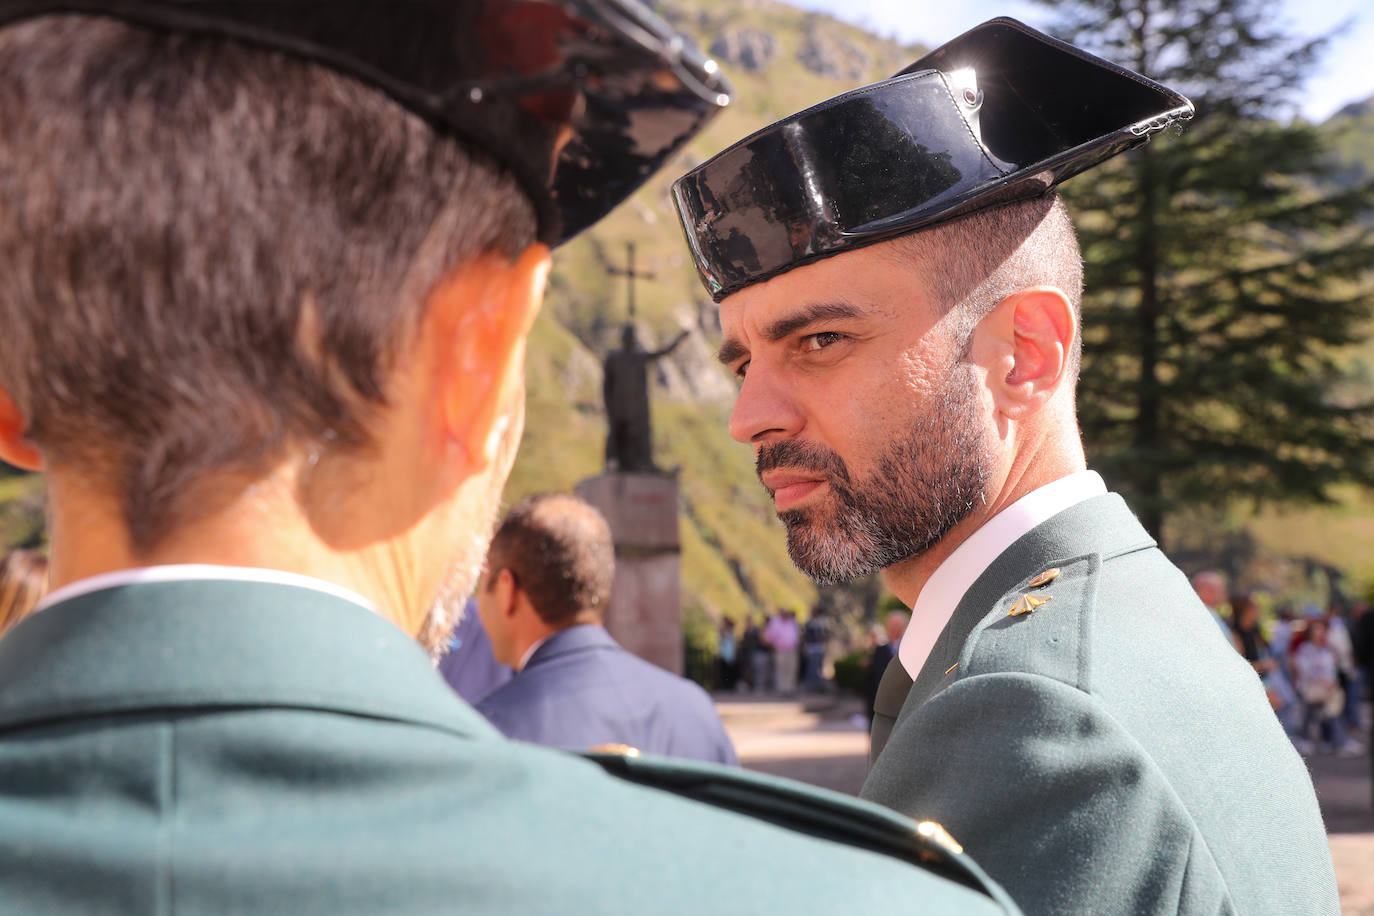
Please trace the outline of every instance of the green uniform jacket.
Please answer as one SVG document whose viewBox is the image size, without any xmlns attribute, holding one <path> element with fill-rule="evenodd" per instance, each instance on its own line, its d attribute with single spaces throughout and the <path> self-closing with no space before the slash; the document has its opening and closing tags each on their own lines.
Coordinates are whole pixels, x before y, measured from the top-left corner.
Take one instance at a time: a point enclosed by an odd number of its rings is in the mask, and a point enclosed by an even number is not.
<svg viewBox="0 0 1374 916">
<path fill-rule="evenodd" d="M 1181 574 L 1161 553 L 1118 495 L 1108 494 L 1079 503 L 1029 532 L 998 557 L 966 593 L 913 684 L 899 662 L 889 666 L 877 703 L 871 771 L 861 795 L 912 816 L 940 820 L 1028 914 L 1337 914 L 1339 905 L 1330 852 L 1309 775 L 1272 713 L 1259 680 L 1224 638 Z M 1017 599 L 1027 594 L 1050 599 L 1031 613 L 1007 616 Z M 1061 574 L 1037 588 L 1029 581 L 1052 567 Z"/>
<path fill-rule="evenodd" d="M 182 914 L 705 913 L 893 911 L 994 914 L 1015 910 L 964 856 L 918 837 L 914 823 L 875 806 L 702 764 L 620 760 L 597 762 L 504 739 L 444 684 L 418 646 L 390 623 L 350 602 L 308 588 L 247 582 L 195 581 L 129 585 L 75 597 L 35 614 L 0 642 L 0 910 L 16 913 Z M 752 810 L 819 835 L 846 835 L 868 849 L 819 839 L 738 812 Z M 723 808 L 684 798 L 683 794 L 718 798 Z"/>
</svg>

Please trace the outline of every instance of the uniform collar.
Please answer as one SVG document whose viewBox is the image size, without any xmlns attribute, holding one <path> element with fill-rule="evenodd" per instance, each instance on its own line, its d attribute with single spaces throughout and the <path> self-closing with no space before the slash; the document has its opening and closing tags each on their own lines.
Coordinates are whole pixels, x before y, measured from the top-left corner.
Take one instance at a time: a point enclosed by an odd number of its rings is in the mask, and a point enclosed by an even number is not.
<svg viewBox="0 0 1374 916">
<path fill-rule="evenodd" d="M 471 737 L 496 736 L 489 726 L 445 685 L 419 644 L 384 618 L 323 588 L 221 577 L 213 579 L 178 578 L 117 584 L 73 595 L 20 622 L 0 643 L 0 729 L 76 717 L 158 710 L 257 707 L 304 708 L 422 723 Z"/>
<path fill-rule="evenodd" d="M 320 591 L 357 604 L 370 611 L 377 612 L 374 604 L 354 591 L 315 577 L 280 570 L 207 564 L 175 564 L 117 570 L 77 580 L 53 591 L 40 602 L 35 610 L 41 610 L 70 599 L 106 589 L 145 583 L 202 580 L 240 581 L 292 586 Z"/>
<path fill-rule="evenodd" d="M 899 644 L 898 656 L 904 668 L 913 679 L 917 676 L 965 593 L 1005 550 L 1031 530 L 1067 508 L 1108 492 L 1101 478 L 1095 471 L 1085 470 L 1074 473 L 1033 490 L 995 516 L 975 531 L 940 564 L 925 583 L 913 607 L 910 623 Z"/>
</svg>

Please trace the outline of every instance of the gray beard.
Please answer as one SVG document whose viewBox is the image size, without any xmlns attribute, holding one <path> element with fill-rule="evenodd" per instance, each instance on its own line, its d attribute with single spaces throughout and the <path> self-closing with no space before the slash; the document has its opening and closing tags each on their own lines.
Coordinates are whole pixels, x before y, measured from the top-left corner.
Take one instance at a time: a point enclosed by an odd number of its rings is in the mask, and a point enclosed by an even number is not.
<svg viewBox="0 0 1374 916">
<path fill-rule="evenodd" d="M 918 419 L 895 439 L 879 460 L 872 476 L 855 482 L 839 455 L 821 446 L 791 440 L 760 446 L 757 456 L 757 472 L 782 467 L 822 472 L 830 488 L 823 504 L 778 513 L 788 532 L 788 551 L 795 565 L 819 584 L 833 584 L 868 575 L 926 552 L 969 515 L 983 498 L 990 475 L 991 456 L 976 417 L 972 382 L 954 370 L 944 387 L 947 395 L 943 403 Z"/>
</svg>

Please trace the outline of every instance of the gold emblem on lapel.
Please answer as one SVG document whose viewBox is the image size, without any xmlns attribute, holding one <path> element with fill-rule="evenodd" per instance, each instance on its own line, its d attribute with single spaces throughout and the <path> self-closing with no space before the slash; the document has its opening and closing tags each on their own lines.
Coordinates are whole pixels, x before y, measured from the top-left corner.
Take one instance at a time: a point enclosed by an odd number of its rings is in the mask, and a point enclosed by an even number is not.
<svg viewBox="0 0 1374 916">
<path fill-rule="evenodd" d="M 1034 612 L 1037 608 L 1051 600 L 1052 596 L 1047 595 L 1040 597 L 1024 593 L 1013 605 L 1006 616 L 1018 616 Z"/>
<path fill-rule="evenodd" d="M 1057 567 L 1046 570 L 1035 576 L 1028 582 L 1028 586 L 1032 588 L 1037 588 L 1045 585 L 1056 578 L 1061 574 L 1061 570 Z"/>
<path fill-rule="evenodd" d="M 948 675 L 959 667 L 957 662 L 950 666 L 943 674 Z"/>
<path fill-rule="evenodd" d="M 917 828 L 918 834 L 948 852 L 957 855 L 963 853 L 963 848 L 948 832 L 943 826 L 936 822 L 927 820 L 918 823 Z"/>
</svg>

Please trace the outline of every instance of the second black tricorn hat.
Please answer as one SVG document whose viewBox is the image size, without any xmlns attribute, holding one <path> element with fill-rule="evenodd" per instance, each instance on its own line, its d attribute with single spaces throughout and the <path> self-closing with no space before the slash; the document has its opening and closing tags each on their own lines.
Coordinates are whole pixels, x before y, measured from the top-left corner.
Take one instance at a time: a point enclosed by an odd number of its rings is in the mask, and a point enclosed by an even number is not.
<svg viewBox="0 0 1374 916">
<path fill-rule="evenodd" d="M 78 14 L 105 16 L 148 28 L 238 40 L 323 64 L 376 87 L 439 128 L 489 152 L 511 170 L 537 208 L 540 241 L 557 245 L 586 228 L 631 194 L 730 100 L 731 88 L 708 59 L 637 0 L 0 0 L 0 26 L 41 15 Z"/>
<path fill-rule="evenodd" d="M 1193 104 L 1177 92 L 1010 19 L 997 18 L 978 26 L 921 58 L 892 78 L 836 96 L 750 135 L 680 178 L 673 186 L 674 200 L 700 275 L 715 300 L 811 261 L 954 219 L 980 209 L 1043 194 L 1058 183 L 1117 154 L 1147 142 L 1151 134 L 1193 114 Z"/>
</svg>

